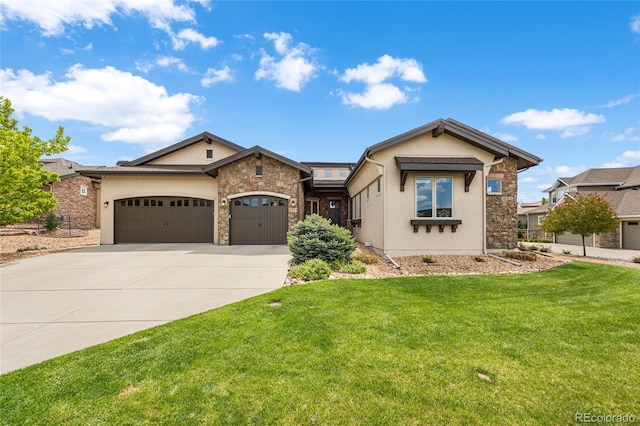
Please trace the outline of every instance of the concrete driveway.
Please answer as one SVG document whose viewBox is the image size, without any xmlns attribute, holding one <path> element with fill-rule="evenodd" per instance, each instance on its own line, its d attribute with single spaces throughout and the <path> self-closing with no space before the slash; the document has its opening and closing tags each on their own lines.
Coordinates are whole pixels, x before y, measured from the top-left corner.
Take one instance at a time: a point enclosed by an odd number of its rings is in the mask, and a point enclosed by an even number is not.
<svg viewBox="0 0 640 426">
<path fill-rule="evenodd" d="M 98 246 L 38 257 L 0 266 L 0 372 L 4 373 L 89 346 L 202 312 L 279 288 L 285 281 L 290 255 L 286 246 L 215 246 L 208 244 L 165 244 L 143 245 L 126 245 Z"/>
</svg>

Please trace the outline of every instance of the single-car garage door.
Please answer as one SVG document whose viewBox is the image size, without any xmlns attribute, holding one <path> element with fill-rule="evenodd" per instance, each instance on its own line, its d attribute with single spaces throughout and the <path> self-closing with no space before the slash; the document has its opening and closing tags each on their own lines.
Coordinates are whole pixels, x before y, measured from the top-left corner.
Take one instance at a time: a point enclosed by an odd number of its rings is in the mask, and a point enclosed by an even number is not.
<svg viewBox="0 0 640 426">
<path fill-rule="evenodd" d="M 622 248 L 627 249 L 640 250 L 640 221 L 622 221 Z"/>
<path fill-rule="evenodd" d="M 230 237 L 230 245 L 273 245 L 286 244 L 286 236 L 288 228 L 288 200 L 270 196 L 250 196 L 231 200 Z"/>
<path fill-rule="evenodd" d="M 119 200 L 115 200 L 115 243 L 213 243 L 213 201 L 184 197 L 140 197 Z"/>
<path fill-rule="evenodd" d="M 582 238 L 580 235 L 572 234 L 567 232 L 562 234 L 556 235 L 556 243 L 559 244 L 577 245 L 582 246 Z M 593 247 L 593 242 L 594 236 L 585 237 L 585 247 Z"/>
</svg>

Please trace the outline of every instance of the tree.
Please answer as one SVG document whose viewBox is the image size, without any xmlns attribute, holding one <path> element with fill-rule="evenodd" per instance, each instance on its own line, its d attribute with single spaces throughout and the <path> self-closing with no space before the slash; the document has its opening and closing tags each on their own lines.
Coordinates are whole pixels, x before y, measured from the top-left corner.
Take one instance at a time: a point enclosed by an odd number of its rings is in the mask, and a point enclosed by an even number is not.
<svg viewBox="0 0 640 426">
<path fill-rule="evenodd" d="M 585 238 L 594 234 L 600 234 L 609 232 L 615 229 L 619 224 L 619 220 L 615 212 L 607 200 L 601 196 L 593 193 L 583 194 L 579 194 L 572 195 L 566 195 L 557 206 L 550 210 L 548 214 L 543 221 L 540 227 L 543 231 L 558 234 L 566 232 L 582 236 L 583 256 L 586 256 Z"/>
<path fill-rule="evenodd" d="M 5 226 L 27 220 L 34 219 L 43 213 L 52 210 L 57 202 L 53 194 L 44 190 L 44 185 L 50 183 L 59 181 L 59 175 L 42 170 L 42 164 L 39 160 L 42 156 L 56 154 L 66 150 L 71 137 L 64 136 L 63 128 L 59 127 L 54 138 L 45 141 L 36 136 L 32 136 L 32 130 L 25 126 L 20 131 L 17 120 L 12 117 L 14 111 L 11 106 L 10 100 L 0 96 L 0 226 Z"/>
</svg>

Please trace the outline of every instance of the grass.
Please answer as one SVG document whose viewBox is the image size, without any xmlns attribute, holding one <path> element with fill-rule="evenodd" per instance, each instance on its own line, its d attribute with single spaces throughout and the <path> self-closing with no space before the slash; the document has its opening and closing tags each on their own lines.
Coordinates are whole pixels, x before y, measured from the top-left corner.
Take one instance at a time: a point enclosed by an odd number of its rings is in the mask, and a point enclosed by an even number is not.
<svg viewBox="0 0 640 426">
<path fill-rule="evenodd" d="M 21 370 L 0 376 L 0 424 L 130 425 L 137 424 L 321 424 L 458 425 L 481 424 L 572 424 L 576 413 L 632 415 L 640 419 L 638 402 L 640 367 L 640 271 L 629 268 L 575 262 L 548 271 L 525 275 L 408 277 L 376 280 L 334 280 L 290 287 L 96 346 Z"/>
</svg>

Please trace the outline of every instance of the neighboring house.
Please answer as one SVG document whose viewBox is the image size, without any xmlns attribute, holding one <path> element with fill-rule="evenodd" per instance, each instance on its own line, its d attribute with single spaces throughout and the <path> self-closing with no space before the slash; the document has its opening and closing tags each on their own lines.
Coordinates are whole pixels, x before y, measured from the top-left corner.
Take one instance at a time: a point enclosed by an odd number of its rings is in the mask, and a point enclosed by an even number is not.
<svg viewBox="0 0 640 426">
<path fill-rule="evenodd" d="M 518 222 L 527 223 L 527 212 L 539 207 L 542 205 L 542 202 L 530 202 L 528 203 L 520 203 L 520 204 L 517 210 L 518 220 Z"/>
<path fill-rule="evenodd" d="M 532 239 L 545 239 L 550 238 L 548 234 L 540 229 L 542 222 L 546 216 L 551 206 L 548 202 L 546 204 L 527 210 L 525 222 L 527 223 L 526 237 Z"/>
<path fill-rule="evenodd" d="M 78 170 L 88 167 L 59 157 L 58 159 L 41 159 L 43 169 L 59 175 L 60 181 L 45 185 L 45 190 L 52 191 L 57 200 L 57 204 L 54 211 L 57 216 L 64 216 L 64 227 L 70 222 L 71 227 L 86 229 L 100 227 L 98 203 L 100 199 L 100 183 L 98 179 L 80 175 Z"/>
<path fill-rule="evenodd" d="M 635 167 L 611 168 L 596 168 L 587 170 L 573 177 L 559 178 L 548 190 L 551 207 L 557 205 L 563 197 L 575 193 L 593 193 L 603 196 L 609 202 L 621 221 L 620 226 L 615 230 L 607 234 L 597 235 L 585 239 L 585 245 L 593 247 L 609 248 L 640 249 L 640 165 Z M 578 235 L 567 233 L 555 236 L 555 242 L 561 244 L 582 245 L 582 238 Z"/>
<path fill-rule="evenodd" d="M 318 213 L 341 225 L 351 228 L 359 241 L 369 243 L 377 250 L 394 255 L 426 253 L 474 253 L 515 248 L 517 244 L 517 171 L 537 165 L 541 159 L 451 119 L 441 119 L 368 148 L 357 163 L 299 163 L 258 146 L 247 149 L 206 132 L 140 158 L 111 167 L 93 167 L 82 171 L 83 175 L 102 180 L 102 244 L 133 242 L 208 242 L 216 244 L 285 244 L 287 232 L 308 213 Z"/>
</svg>

